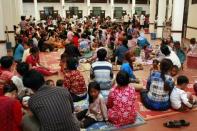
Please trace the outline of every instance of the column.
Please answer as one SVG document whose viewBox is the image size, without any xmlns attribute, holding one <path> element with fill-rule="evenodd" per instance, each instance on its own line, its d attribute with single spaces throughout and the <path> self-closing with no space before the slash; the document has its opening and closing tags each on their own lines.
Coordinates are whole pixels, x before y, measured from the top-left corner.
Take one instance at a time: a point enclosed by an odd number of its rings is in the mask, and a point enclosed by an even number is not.
<svg viewBox="0 0 197 131">
<path fill-rule="evenodd" d="M 62 10 L 61 14 L 62 13 L 61 17 L 65 18 L 66 17 L 65 14 L 66 16 L 65 11 L 65 1 L 63 0 L 61 0 L 61 12 Z"/>
<path fill-rule="evenodd" d="M 136 0 L 132 0 L 132 15 L 136 13 L 135 12 Z"/>
<path fill-rule="evenodd" d="M 150 16 L 149 21 L 150 19 L 149 27 L 150 33 L 153 33 L 155 31 L 154 27 L 155 23 L 155 19 L 156 9 L 156 0 L 150 0 Z"/>
<path fill-rule="evenodd" d="M 3 17 L 0 19 L 0 50 L 1 54 L 0 52 L 0 58 L 3 56 L 7 55 L 6 43 L 5 40 L 6 40 L 5 37 L 5 32 L 4 34 L 5 29 L 4 24 Z M 0 16 L 3 16 L 3 10 L 2 8 L 3 4 L 2 6 L 2 1 L 0 0 Z"/>
<path fill-rule="evenodd" d="M 21 0 L 14 0 L 12 4 L 12 5 L 14 9 L 14 16 L 17 23 L 19 23 L 21 21 L 21 17 L 23 14 L 23 1 Z M 13 5 L 13 3 L 14 3 L 14 4 Z"/>
<path fill-rule="evenodd" d="M 182 37 L 182 30 L 183 22 L 184 6 L 185 0 L 174 0 L 173 2 L 173 6 L 172 21 L 172 26 L 171 28 L 172 36 L 175 41 L 180 41 L 181 43 Z"/>
<path fill-rule="evenodd" d="M 111 20 L 115 19 L 114 18 L 114 0 L 112 0 L 110 1 L 111 11 Z"/>
<path fill-rule="evenodd" d="M 168 10 L 167 19 L 168 21 L 169 19 L 172 15 L 172 10 L 173 4 L 172 6 L 173 0 L 169 0 L 168 6 Z"/>
<path fill-rule="evenodd" d="M 166 11 L 166 0 L 159 0 L 158 7 L 158 11 L 157 26 L 157 38 L 162 38 L 163 36 L 163 31 L 165 19 Z"/>
<path fill-rule="evenodd" d="M 87 16 L 91 15 L 90 14 L 90 0 L 87 0 L 87 8 L 88 6 L 87 11 Z"/>
<path fill-rule="evenodd" d="M 34 8 L 35 18 L 37 22 L 39 20 L 38 11 L 38 5 L 37 0 L 34 0 Z"/>
</svg>

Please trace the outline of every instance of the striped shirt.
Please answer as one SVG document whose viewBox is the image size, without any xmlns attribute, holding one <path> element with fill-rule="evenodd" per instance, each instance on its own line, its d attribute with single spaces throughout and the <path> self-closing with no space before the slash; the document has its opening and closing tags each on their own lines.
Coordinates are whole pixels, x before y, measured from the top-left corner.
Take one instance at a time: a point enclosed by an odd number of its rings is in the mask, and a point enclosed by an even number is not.
<svg viewBox="0 0 197 131">
<path fill-rule="evenodd" d="M 110 88 L 112 87 L 108 87 L 111 86 L 111 82 L 113 77 L 112 64 L 106 61 L 97 61 L 92 64 L 90 72 L 93 77 L 94 75 L 94 80 L 100 84 L 101 88 L 105 88 L 104 85 L 105 86 L 109 86 L 107 87 L 106 88 Z"/>
<path fill-rule="evenodd" d="M 29 105 L 30 109 L 33 113 L 38 119 L 40 123 L 40 130 L 43 131 L 79 131 L 80 129 L 79 124 L 77 120 L 74 115 L 73 110 L 74 112 L 73 102 L 71 97 L 67 89 L 59 87 L 51 88 L 45 85 L 38 90 L 35 95 L 32 96 L 29 101 Z"/>
</svg>

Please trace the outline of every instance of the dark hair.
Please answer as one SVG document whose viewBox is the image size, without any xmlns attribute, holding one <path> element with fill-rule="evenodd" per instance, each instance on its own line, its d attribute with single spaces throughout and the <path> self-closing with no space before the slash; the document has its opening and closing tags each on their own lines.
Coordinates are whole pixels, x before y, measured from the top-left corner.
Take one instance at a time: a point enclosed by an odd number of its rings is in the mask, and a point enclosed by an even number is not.
<svg viewBox="0 0 197 131">
<path fill-rule="evenodd" d="M 179 69 L 177 65 L 173 65 L 172 68 L 172 69 L 175 68 L 176 70 L 180 70 Z"/>
<path fill-rule="evenodd" d="M 180 41 L 176 41 L 175 40 L 174 45 L 180 45 Z"/>
<path fill-rule="evenodd" d="M 159 62 L 156 58 L 155 60 L 154 58 L 153 63 L 156 63 L 158 66 Z"/>
<path fill-rule="evenodd" d="M 122 41 L 122 45 L 126 47 L 127 49 L 128 47 L 128 41 L 129 40 L 125 39 Z"/>
<path fill-rule="evenodd" d="M 3 56 L 0 60 L 1 67 L 6 68 L 4 69 L 8 69 L 12 66 L 13 62 L 13 57 L 9 56 Z"/>
<path fill-rule="evenodd" d="M 100 84 L 96 82 L 90 82 L 88 86 L 88 93 L 89 99 L 89 103 L 93 103 L 93 99 L 90 94 L 90 90 L 93 89 L 95 89 L 99 91 L 102 90 L 100 88 Z"/>
<path fill-rule="evenodd" d="M 34 70 L 31 70 L 27 72 L 23 77 L 23 83 L 25 87 L 31 88 L 31 89 L 36 91 L 43 85 L 44 85 L 45 82 L 44 77 L 42 74 Z"/>
<path fill-rule="evenodd" d="M 50 79 L 48 80 L 46 80 L 45 84 L 50 86 L 50 83 L 55 81 L 52 80 Z"/>
<path fill-rule="evenodd" d="M 69 70 L 76 70 L 78 66 L 78 60 L 76 58 L 72 57 L 68 57 L 66 60 L 67 68 Z"/>
<path fill-rule="evenodd" d="M 191 44 L 195 44 L 196 42 L 196 38 L 191 38 L 190 41 Z"/>
<path fill-rule="evenodd" d="M 97 52 L 97 57 L 99 61 L 104 61 L 107 55 L 107 51 L 106 50 L 102 48 L 101 50 L 100 48 Z"/>
<path fill-rule="evenodd" d="M 56 86 L 62 87 L 64 82 L 62 79 L 60 79 L 56 81 Z"/>
<path fill-rule="evenodd" d="M 39 49 L 36 47 L 32 47 L 30 50 L 31 55 L 32 54 L 35 54 L 39 52 Z"/>
<path fill-rule="evenodd" d="M 166 91 L 170 91 L 170 86 L 166 81 L 165 74 L 166 74 L 172 69 L 173 65 L 172 61 L 168 59 L 163 59 L 160 63 L 160 65 L 161 77 L 164 82 L 164 90 Z"/>
<path fill-rule="evenodd" d="M 78 48 L 72 44 L 67 44 L 65 47 L 65 49 L 64 54 L 65 54 L 69 57 L 80 57 L 81 55 Z"/>
<path fill-rule="evenodd" d="M 119 71 L 116 77 L 116 81 L 119 86 L 125 86 L 129 84 L 129 74 L 127 72 L 123 71 Z"/>
<path fill-rule="evenodd" d="M 22 63 L 18 63 L 16 67 L 17 72 L 22 76 L 25 76 L 23 75 L 29 71 L 29 65 L 27 63 L 23 62 Z"/>
<path fill-rule="evenodd" d="M 189 82 L 189 80 L 187 76 L 181 75 L 182 76 L 178 76 L 177 81 L 177 85 L 188 84 Z"/>
<path fill-rule="evenodd" d="M 13 91 L 19 92 L 18 91 L 18 89 L 14 83 L 12 83 L 4 85 L 3 90 L 4 95 L 5 93 L 9 93 Z"/>
<path fill-rule="evenodd" d="M 168 46 L 164 45 L 162 45 L 160 49 L 162 53 L 166 56 L 170 55 L 171 51 L 169 50 Z"/>
</svg>

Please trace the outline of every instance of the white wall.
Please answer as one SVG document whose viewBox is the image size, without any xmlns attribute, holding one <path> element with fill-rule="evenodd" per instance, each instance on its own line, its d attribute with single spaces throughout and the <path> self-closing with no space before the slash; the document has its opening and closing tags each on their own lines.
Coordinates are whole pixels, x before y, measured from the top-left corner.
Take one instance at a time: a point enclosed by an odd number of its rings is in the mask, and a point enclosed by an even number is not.
<svg viewBox="0 0 197 131">
<path fill-rule="evenodd" d="M 62 3 L 38 3 L 38 11 L 44 9 L 44 7 L 50 6 L 54 7 L 54 10 L 58 10 L 58 12 L 62 17 L 61 4 Z M 65 3 L 65 8 L 63 9 L 68 10 L 70 6 L 80 7 L 79 8 L 79 10 L 83 10 L 83 16 L 86 16 L 87 14 L 87 4 L 85 3 Z M 34 4 L 32 3 L 23 3 L 23 11 L 24 15 L 29 16 L 31 16 L 29 15 L 35 16 L 34 11 Z M 111 12 L 110 14 L 110 4 L 96 3 L 91 3 L 91 10 L 93 6 L 94 7 L 101 7 L 103 11 L 104 10 L 105 10 L 105 14 L 106 16 L 110 16 Z M 122 9 L 127 11 L 127 13 L 131 14 L 131 10 L 132 10 L 131 4 L 115 4 L 114 8 L 115 7 L 122 7 L 124 8 Z M 148 3 L 147 5 L 143 4 L 137 4 L 136 7 L 142 7 L 147 13 L 148 15 L 150 11 Z"/>
<path fill-rule="evenodd" d="M 197 4 L 191 4 L 191 1 L 193 0 L 190 0 L 190 2 L 188 14 L 188 21 L 187 26 L 193 27 L 197 28 L 197 21 L 196 16 L 197 8 Z M 194 37 L 195 38 L 197 39 L 197 30 L 195 29 L 187 28 L 187 33 L 186 38 L 190 39 Z"/>
</svg>

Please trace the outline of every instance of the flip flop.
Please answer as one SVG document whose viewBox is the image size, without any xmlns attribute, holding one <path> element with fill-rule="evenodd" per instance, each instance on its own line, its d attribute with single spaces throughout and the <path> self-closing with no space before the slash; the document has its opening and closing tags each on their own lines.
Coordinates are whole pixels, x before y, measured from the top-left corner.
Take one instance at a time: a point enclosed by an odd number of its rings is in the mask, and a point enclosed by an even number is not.
<svg viewBox="0 0 197 131">
<path fill-rule="evenodd" d="M 180 122 L 178 121 L 174 121 L 176 120 L 172 121 L 169 121 L 165 123 L 164 124 L 165 127 L 170 128 L 180 128 L 182 126 Z"/>
<path fill-rule="evenodd" d="M 179 120 L 179 121 L 181 124 L 181 126 L 189 126 L 190 124 L 191 123 L 184 120 Z"/>
</svg>

